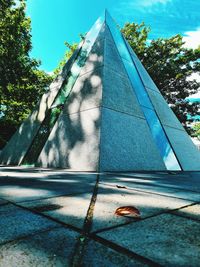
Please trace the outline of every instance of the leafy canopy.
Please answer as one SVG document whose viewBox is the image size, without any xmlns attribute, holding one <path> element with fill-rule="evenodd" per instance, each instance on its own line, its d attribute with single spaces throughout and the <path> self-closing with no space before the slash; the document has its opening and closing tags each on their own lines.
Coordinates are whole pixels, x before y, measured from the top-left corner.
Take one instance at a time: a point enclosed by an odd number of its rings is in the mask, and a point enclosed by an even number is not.
<svg viewBox="0 0 200 267">
<path fill-rule="evenodd" d="M 29 53 L 30 53 L 32 47 L 31 40 L 31 20 L 25 14 L 25 0 L 20 0 L 17 7 L 14 0 L 0 0 L 0 125 L 1 129 L 0 134 L 0 146 L 1 148 L 14 132 L 18 126 L 27 116 L 34 107 L 41 95 L 53 79 L 44 72 L 38 69 L 40 62 L 30 57 Z"/>
</svg>

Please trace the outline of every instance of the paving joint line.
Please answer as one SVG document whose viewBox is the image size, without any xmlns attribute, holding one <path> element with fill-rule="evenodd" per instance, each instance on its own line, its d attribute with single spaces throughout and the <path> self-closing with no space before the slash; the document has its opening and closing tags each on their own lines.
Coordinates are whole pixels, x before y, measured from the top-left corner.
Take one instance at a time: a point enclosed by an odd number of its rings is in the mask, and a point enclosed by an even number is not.
<svg viewBox="0 0 200 267">
<path fill-rule="evenodd" d="M 82 192 L 69 194 L 57 195 L 49 197 L 35 199 L 29 200 L 13 202 L 18 204 L 23 203 L 33 202 L 46 200 L 60 197 L 68 197 L 68 196 L 70 197 L 79 195 L 89 193 L 91 193 L 91 190 L 90 192 L 86 191 Z M 3 200 L 10 201 L 6 199 L 5 199 Z"/>
<path fill-rule="evenodd" d="M 16 242 L 16 241 L 25 240 L 33 236 L 47 232 L 51 231 L 52 230 L 62 228 L 62 226 L 54 226 L 44 229 L 40 230 L 27 234 L 25 234 L 14 239 L 10 240 L 0 243 L 0 247 L 1 247 L 8 244 Z"/>
<path fill-rule="evenodd" d="M 128 225 L 135 223 L 138 223 L 154 217 L 159 216 L 163 214 L 173 214 L 173 211 L 177 211 L 175 210 L 185 208 L 187 207 L 191 205 L 191 206 L 199 203 L 191 203 L 191 204 L 183 206 L 182 207 L 169 210 L 166 209 L 165 211 L 160 211 L 159 213 L 155 214 L 153 214 L 149 216 L 143 218 L 137 219 L 133 219 L 133 221 L 131 221 L 120 224 L 105 228 L 103 228 L 99 230 L 92 232 L 92 234 L 97 234 L 107 231 L 115 229 L 119 227 L 125 226 Z"/>
<path fill-rule="evenodd" d="M 172 215 L 183 218 L 188 220 L 192 220 L 192 221 L 200 223 L 200 219 L 192 218 L 188 216 L 182 215 L 184 214 L 179 214 L 171 212 L 172 213 L 169 212 L 170 215 Z"/>
<path fill-rule="evenodd" d="M 89 235 L 92 225 L 93 214 L 96 201 L 98 192 L 99 176 L 99 174 L 98 174 L 96 179 L 96 183 L 94 187 L 93 194 L 91 198 L 90 204 L 86 215 L 82 232 L 82 234 L 77 241 L 76 245 L 75 246 L 74 252 L 71 259 L 71 263 L 70 266 L 75 267 L 77 267 L 82 266 L 83 258 L 85 250 L 89 241 L 88 235 Z"/>
<path fill-rule="evenodd" d="M 63 222 L 46 214 L 42 213 L 39 212 L 33 209 L 26 207 L 22 206 L 19 204 L 9 201 L 8 205 L 9 204 L 11 204 L 15 206 L 30 212 L 34 214 L 38 215 L 47 219 L 51 221 L 53 221 L 66 228 L 70 228 L 70 229 L 75 231 L 79 233 L 82 233 L 82 229 L 79 228 L 69 224 Z"/>
<path fill-rule="evenodd" d="M 90 234 L 90 237 L 94 240 L 109 248 L 110 248 L 123 255 L 125 255 L 129 257 L 130 258 L 140 261 L 141 263 L 148 264 L 150 266 L 155 267 L 159 267 L 164 266 L 157 263 L 155 262 L 150 259 L 145 257 L 130 250 L 117 244 L 103 238 L 95 235 L 94 234 Z"/>
<path fill-rule="evenodd" d="M 176 208 L 171 211 L 174 211 L 179 210 L 185 208 L 192 206 L 193 206 L 200 203 L 200 201 L 196 201 L 198 202 L 194 202 L 179 208 Z"/>
</svg>

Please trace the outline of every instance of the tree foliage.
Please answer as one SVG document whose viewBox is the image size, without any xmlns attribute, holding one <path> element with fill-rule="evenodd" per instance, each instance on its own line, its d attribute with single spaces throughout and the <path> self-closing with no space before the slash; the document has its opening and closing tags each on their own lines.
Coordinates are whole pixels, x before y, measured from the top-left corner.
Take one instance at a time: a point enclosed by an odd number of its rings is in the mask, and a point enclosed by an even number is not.
<svg viewBox="0 0 200 267">
<path fill-rule="evenodd" d="M 17 7 L 14 0 L 0 0 L 0 128 L 1 126 L 0 148 L 5 143 L 14 132 L 18 126 L 27 116 L 33 108 L 40 97 L 51 81 L 53 79 L 43 71 L 38 69 L 40 62 L 30 57 L 29 53 L 30 53 L 32 47 L 31 42 L 31 23 L 30 18 L 26 17 L 25 12 L 25 0 L 20 0 Z"/>
<path fill-rule="evenodd" d="M 162 94 L 176 114 L 179 119 L 186 128 L 187 130 L 187 118 L 198 114 L 199 104 L 197 103 L 191 103 L 185 99 L 196 92 L 200 86 L 200 84 L 195 80 L 190 79 L 192 73 L 200 73 L 200 47 L 197 49 L 188 49 L 184 47 L 184 42 L 182 36 L 178 34 L 170 38 L 159 38 L 155 40 L 148 41 L 148 35 L 151 29 L 144 24 L 126 23 L 122 29 L 122 32 L 132 48 L 138 56 Z"/>
<path fill-rule="evenodd" d="M 196 122 L 192 128 L 192 136 L 195 137 L 197 137 L 200 141 L 200 122 L 197 122 L 197 124 Z"/>
</svg>

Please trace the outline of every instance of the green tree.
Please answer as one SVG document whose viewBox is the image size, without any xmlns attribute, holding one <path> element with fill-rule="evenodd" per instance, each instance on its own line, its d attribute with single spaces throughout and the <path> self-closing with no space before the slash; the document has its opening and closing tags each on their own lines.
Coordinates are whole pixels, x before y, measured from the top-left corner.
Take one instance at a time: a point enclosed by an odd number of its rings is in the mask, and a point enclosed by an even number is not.
<svg viewBox="0 0 200 267">
<path fill-rule="evenodd" d="M 43 71 L 38 69 L 40 62 L 30 57 L 29 53 L 30 53 L 32 47 L 31 42 L 31 20 L 25 14 L 25 0 L 21 0 L 17 7 L 14 0 L 0 0 L 0 130 L 0 147 L 2 147 L 14 132 L 19 125 L 27 116 L 33 108 L 43 92 L 46 90 L 52 78 Z"/>
<path fill-rule="evenodd" d="M 170 38 L 159 38 L 155 40 L 148 41 L 148 35 L 151 29 L 143 23 L 139 24 L 131 23 L 126 23 L 121 30 L 127 40 L 132 48 L 138 56 L 166 100 L 184 126 L 188 131 L 187 124 L 188 117 L 192 120 L 191 116 L 197 115 L 200 107 L 198 103 L 191 103 L 185 100 L 185 98 L 196 92 L 200 86 L 200 84 L 195 80 L 190 79 L 192 73 L 200 73 L 200 47 L 197 49 L 188 49 L 184 47 L 183 37 L 178 34 Z"/>
<path fill-rule="evenodd" d="M 195 137 L 197 137 L 200 141 L 200 122 L 197 122 L 197 124 L 196 122 L 192 128 L 192 136 Z"/>
</svg>

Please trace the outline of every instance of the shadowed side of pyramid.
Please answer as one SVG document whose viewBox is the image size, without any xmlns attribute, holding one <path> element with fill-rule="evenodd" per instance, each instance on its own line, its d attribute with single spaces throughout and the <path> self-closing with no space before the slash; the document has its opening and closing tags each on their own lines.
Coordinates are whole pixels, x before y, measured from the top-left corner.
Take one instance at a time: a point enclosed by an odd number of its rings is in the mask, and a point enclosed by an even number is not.
<svg viewBox="0 0 200 267">
<path fill-rule="evenodd" d="M 67 63 L 62 72 L 52 84 L 48 93 L 44 95 L 39 105 L 32 114 L 22 125 L 1 153 L 1 164 L 32 164 L 44 167 L 58 167 L 81 171 L 122 171 L 145 170 L 200 170 L 200 154 L 176 117 L 165 101 L 160 92 L 145 69 L 116 26 L 107 11 L 104 17 L 100 17 L 88 33 L 83 41 Z"/>
</svg>

